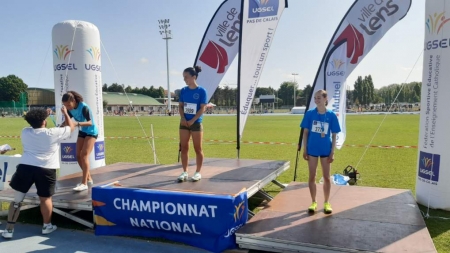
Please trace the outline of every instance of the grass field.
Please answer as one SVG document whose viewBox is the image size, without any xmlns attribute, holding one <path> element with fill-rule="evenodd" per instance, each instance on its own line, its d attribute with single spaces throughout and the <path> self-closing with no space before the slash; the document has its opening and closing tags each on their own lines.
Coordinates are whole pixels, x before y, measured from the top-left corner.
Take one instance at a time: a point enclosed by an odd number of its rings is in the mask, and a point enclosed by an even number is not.
<svg viewBox="0 0 450 253">
<path fill-rule="evenodd" d="M 144 131 L 135 117 L 105 117 L 105 132 L 106 160 L 107 164 L 122 162 L 153 163 L 153 156 L 149 140 L 141 138 L 145 134 L 150 137 L 150 127 L 153 123 L 157 156 L 160 163 L 165 164 L 177 163 L 178 139 L 178 125 L 179 117 L 146 116 L 139 118 Z M 410 189 L 414 195 L 415 189 L 418 148 L 370 148 L 346 146 L 340 150 L 336 150 L 335 161 L 332 166 L 332 173 L 341 172 L 348 165 L 356 165 L 359 161 L 358 170 L 361 174 L 360 186 L 366 186 Z M 277 179 L 284 183 L 288 183 L 293 180 L 296 157 L 296 145 L 299 135 L 299 126 L 302 116 L 285 115 L 287 116 L 249 116 L 243 137 L 239 156 L 243 159 L 289 160 L 292 167 Z M 414 146 L 418 144 L 418 131 L 419 115 L 404 114 L 406 115 L 388 115 L 385 119 L 383 124 L 379 127 L 385 116 L 381 115 L 348 115 L 347 120 L 347 134 L 346 145 L 368 145 L 373 138 L 372 145 L 405 146 Z M 226 158 L 236 158 L 236 117 L 230 116 L 204 116 L 204 149 L 205 157 Z M 436 247 L 439 252 L 450 252 L 450 221 L 439 219 L 426 219 L 427 225 Z M 0 144 L 7 143 L 18 149 L 14 153 L 21 153 L 20 138 L 10 138 L 4 136 L 18 136 L 22 127 L 28 126 L 22 118 L 0 118 Z M 307 177 L 307 163 L 300 158 L 297 170 L 297 181 L 305 181 Z M 430 210 L 430 215 L 450 218 L 450 212 Z M 276 195 L 279 191 L 278 187 L 270 184 L 265 188 L 269 194 Z M 285 144 L 249 144 L 250 141 L 255 142 L 276 142 Z M 119 139 L 110 137 L 140 137 L 136 139 Z M 190 157 L 195 157 L 192 146 Z M 425 212 L 427 207 L 421 207 Z M 49 120 L 49 126 L 53 125 Z M 318 172 L 318 178 L 322 177 Z M 378 133 L 374 135 L 378 128 Z"/>
</svg>

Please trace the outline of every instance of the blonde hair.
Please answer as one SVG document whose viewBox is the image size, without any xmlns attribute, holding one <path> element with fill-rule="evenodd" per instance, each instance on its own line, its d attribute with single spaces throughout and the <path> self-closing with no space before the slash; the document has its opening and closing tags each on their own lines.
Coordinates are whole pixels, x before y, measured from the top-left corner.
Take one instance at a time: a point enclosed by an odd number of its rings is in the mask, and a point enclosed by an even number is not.
<svg viewBox="0 0 450 253">
<path fill-rule="evenodd" d="M 319 90 L 314 94 L 318 95 L 317 94 L 323 95 L 321 96 L 326 99 L 325 106 L 329 105 L 328 104 L 327 93 L 327 91 L 322 89 L 320 90 Z"/>
</svg>

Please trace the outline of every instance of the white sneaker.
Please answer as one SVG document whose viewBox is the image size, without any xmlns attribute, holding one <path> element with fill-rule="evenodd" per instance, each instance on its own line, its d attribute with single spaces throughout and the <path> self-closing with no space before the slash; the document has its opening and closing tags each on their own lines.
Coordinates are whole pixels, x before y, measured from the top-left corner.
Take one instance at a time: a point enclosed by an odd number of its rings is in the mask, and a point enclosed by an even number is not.
<svg viewBox="0 0 450 253">
<path fill-rule="evenodd" d="M 82 192 L 80 191 L 88 190 L 88 186 L 84 184 L 80 184 L 78 185 L 74 188 L 72 189 L 75 191 Z"/>
<path fill-rule="evenodd" d="M 11 239 L 13 236 L 13 232 L 14 232 L 13 228 L 12 230 L 7 230 L 5 229 L 2 233 L 2 237 L 6 239 Z"/>
<path fill-rule="evenodd" d="M 199 172 L 195 172 L 194 176 L 190 179 L 193 179 L 191 180 L 195 182 L 201 180 L 201 174 Z"/>
<path fill-rule="evenodd" d="M 186 172 L 185 172 L 181 173 L 182 174 L 178 177 L 178 181 L 180 182 L 185 181 L 188 179 L 188 173 Z"/>
<path fill-rule="evenodd" d="M 57 226 L 55 225 L 48 225 L 50 226 L 46 226 L 42 228 L 42 234 L 47 235 L 45 234 L 49 234 L 51 233 L 57 229 Z"/>
<path fill-rule="evenodd" d="M 89 181 L 87 181 L 87 186 L 88 186 L 92 187 L 94 184 L 93 180 Z"/>
</svg>

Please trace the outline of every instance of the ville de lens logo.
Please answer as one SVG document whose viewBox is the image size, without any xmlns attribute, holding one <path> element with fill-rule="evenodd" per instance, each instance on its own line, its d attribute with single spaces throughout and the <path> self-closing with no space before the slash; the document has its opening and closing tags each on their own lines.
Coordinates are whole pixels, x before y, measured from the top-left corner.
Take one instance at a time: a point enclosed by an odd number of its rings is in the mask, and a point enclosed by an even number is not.
<svg viewBox="0 0 450 253">
<path fill-rule="evenodd" d="M 353 25 L 349 24 L 342 32 L 338 37 L 333 44 L 337 47 L 346 42 L 347 44 L 347 58 L 351 59 L 350 62 L 352 64 L 356 64 L 361 56 L 364 54 L 364 50 L 365 42 L 363 34 L 358 31 Z"/>
<path fill-rule="evenodd" d="M 257 18 L 262 17 L 275 16 L 278 14 L 279 0 L 250 0 L 249 3 L 249 18 Z"/>
<path fill-rule="evenodd" d="M 445 11 L 440 13 L 435 13 L 431 15 L 429 15 L 426 19 L 425 25 L 429 36 L 435 36 L 441 33 L 445 24 L 450 20 L 450 18 L 446 19 L 445 15 Z M 425 44 L 425 50 L 431 50 L 441 48 L 441 49 L 450 47 L 450 39 L 448 38 L 441 38 L 443 39 L 438 39 L 427 41 Z"/>
<path fill-rule="evenodd" d="M 101 56 L 101 53 L 99 48 L 95 47 L 93 47 L 91 46 L 90 48 L 86 50 L 92 58 L 93 59 L 96 61 L 99 61 Z"/>
<path fill-rule="evenodd" d="M 208 66 L 214 69 L 217 69 L 217 73 L 220 74 L 224 73 L 227 65 L 228 65 L 228 56 L 226 50 L 222 47 L 216 43 L 212 41 L 209 41 L 205 49 L 199 59 L 201 61 L 207 65 Z"/>
<path fill-rule="evenodd" d="M 66 45 L 58 45 L 60 46 L 56 46 L 56 47 L 53 51 L 56 57 L 60 60 L 67 60 L 65 59 L 69 57 L 68 56 L 75 50 L 70 50 L 68 46 Z"/>
</svg>

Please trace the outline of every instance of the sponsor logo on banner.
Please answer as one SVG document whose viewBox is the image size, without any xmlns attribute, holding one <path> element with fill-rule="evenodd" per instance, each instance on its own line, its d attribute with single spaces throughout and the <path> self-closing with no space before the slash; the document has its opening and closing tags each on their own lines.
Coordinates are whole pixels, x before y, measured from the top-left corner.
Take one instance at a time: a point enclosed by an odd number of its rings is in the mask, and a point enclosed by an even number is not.
<svg viewBox="0 0 450 253">
<path fill-rule="evenodd" d="M 339 59 L 334 59 L 330 61 L 329 60 L 329 65 L 330 65 L 332 69 L 331 71 L 327 71 L 327 76 L 344 76 L 346 71 L 340 70 L 341 66 L 342 66 L 346 63 Z"/>
<path fill-rule="evenodd" d="M 53 51 L 56 58 L 62 61 L 69 60 L 71 53 L 75 51 L 74 50 L 70 50 L 68 45 L 59 45 L 61 46 L 56 46 L 56 47 Z M 77 70 L 75 63 L 65 63 L 61 64 L 58 64 L 54 65 L 54 71 L 58 71 L 63 70 L 61 71 L 68 70 Z"/>
<path fill-rule="evenodd" d="M 61 46 L 56 46 L 56 47 L 53 51 L 56 57 L 60 60 L 66 60 L 71 53 L 75 51 L 74 50 L 70 50 L 68 46 L 69 45 L 62 46 L 64 45 L 59 45 Z"/>
<path fill-rule="evenodd" d="M 91 57 L 94 61 L 98 63 L 100 61 L 101 53 L 99 48 L 90 46 L 90 48 L 85 51 L 91 56 Z M 97 64 L 85 64 L 85 69 L 88 70 L 101 72 L 101 66 Z"/>
<path fill-rule="evenodd" d="M 96 47 L 92 47 L 92 45 L 90 48 L 86 50 L 88 52 L 92 59 L 98 62 L 100 60 L 101 54 L 100 49 Z"/>
<path fill-rule="evenodd" d="M 347 43 L 347 58 L 351 59 L 349 63 L 354 64 L 358 63 L 359 57 L 363 56 L 365 43 L 363 34 L 360 33 L 353 25 L 349 24 L 338 37 L 333 44 L 338 45 L 345 42 Z"/>
<path fill-rule="evenodd" d="M 234 213 L 232 213 L 235 225 L 234 227 L 230 228 L 224 236 L 226 238 L 231 236 L 241 227 L 245 224 L 246 220 L 244 220 L 245 215 L 244 215 L 247 211 L 245 204 L 245 201 L 241 201 L 239 204 L 234 206 L 235 210 Z"/>
<path fill-rule="evenodd" d="M 206 47 L 199 59 L 201 61 L 211 68 L 216 69 L 218 74 L 221 74 L 225 72 L 226 66 L 228 66 L 228 55 L 225 49 L 216 43 L 210 40 Z"/>
<path fill-rule="evenodd" d="M 360 12 L 360 17 L 357 18 L 361 22 L 359 26 L 362 28 L 367 35 L 373 35 L 378 30 L 385 24 L 386 20 L 389 20 L 389 16 L 391 16 L 399 10 L 399 5 L 395 4 L 393 0 L 386 1 L 380 0 L 375 0 L 371 1 L 367 1 L 368 4 L 363 7 Z"/>
<path fill-rule="evenodd" d="M 95 160 L 105 159 L 105 152 L 104 141 L 99 141 L 101 142 L 96 142 L 94 147 L 95 151 Z"/>
<path fill-rule="evenodd" d="M 76 143 L 62 143 L 61 146 L 61 161 L 64 162 L 77 162 L 76 153 Z"/>
<path fill-rule="evenodd" d="M 273 16 L 277 16 L 278 12 L 279 5 L 279 1 L 277 0 L 249 0 L 249 10 L 248 17 L 251 18 L 256 18 Z"/>
<path fill-rule="evenodd" d="M 422 181 L 428 182 L 432 181 L 430 182 L 436 185 L 439 180 L 440 160 L 440 155 L 420 151 L 419 166 L 418 176 L 422 179 Z"/>
<path fill-rule="evenodd" d="M 433 15 L 429 15 L 426 19 L 425 25 L 429 35 L 431 36 L 435 36 L 439 34 L 444 26 L 450 19 L 445 17 L 445 12 L 440 12 L 442 13 L 434 13 Z M 448 38 L 439 38 L 441 39 L 431 40 L 426 42 L 425 45 L 425 50 L 431 50 L 441 48 L 446 48 L 450 47 L 450 39 Z"/>
</svg>

